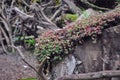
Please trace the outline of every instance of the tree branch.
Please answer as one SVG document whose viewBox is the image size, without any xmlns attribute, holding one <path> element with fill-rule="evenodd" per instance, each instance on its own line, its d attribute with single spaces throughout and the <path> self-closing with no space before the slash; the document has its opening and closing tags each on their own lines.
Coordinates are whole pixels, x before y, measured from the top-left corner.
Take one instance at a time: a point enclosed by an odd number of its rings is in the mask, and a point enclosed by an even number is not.
<svg viewBox="0 0 120 80">
<path fill-rule="evenodd" d="M 94 80 L 104 78 L 118 77 L 120 77 L 120 70 L 109 70 L 111 71 L 106 71 L 94 72 L 81 74 L 76 74 L 64 76 L 57 79 L 55 80 L 92 80 L 90 79 Z"/>
<path fill-rule="evenodd" d="M 51 18 L 51 21 L 53 21 L 62 10 L 61 6 L 53 15 Z"/>
<path fill-rule="evenodd" d="M 110 9 L 101 7 L 95 5 L 91 3 L 87 0 L 81 0 L 81 2 L 91 7 L 96 9 L 108 11 L 112 9 Z"/>
<path fill-rule="evenodd" d="M 67 4 L 72 12 L 80 15 L 81 14 L 80 9 L 80 8 L 75 5 L 73 1 L 72 3 L 72 0 L 63 0 L 64 3 Z"/>
<path fill-rule="evenodd" d="M 47 58 L 46 58 L 40 63 L 38 71 L 38 80 L 48 80 L 44 73 L 43 74 L 43 69 L 44 65 L 47 60 Z"/>
</svg>

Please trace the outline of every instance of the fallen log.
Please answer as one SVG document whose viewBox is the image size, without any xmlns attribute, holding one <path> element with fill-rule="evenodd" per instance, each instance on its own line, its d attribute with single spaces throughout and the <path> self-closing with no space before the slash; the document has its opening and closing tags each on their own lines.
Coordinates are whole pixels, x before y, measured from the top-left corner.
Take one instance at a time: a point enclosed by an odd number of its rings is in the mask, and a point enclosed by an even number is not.
<svg viewBox="0 0 120 80">
<path fill-rule="evenodd" d="M 57 80 L 91 80 L 92 79 L 93 80 L 105 78 L 118 77 L 120 77 L 120 70 L 111 70 L 107 71 L 103 71 L 97 72 L 86 73 L 76 74 L 64 76 L 60 78 L 56 79 Z"/>
</svg>

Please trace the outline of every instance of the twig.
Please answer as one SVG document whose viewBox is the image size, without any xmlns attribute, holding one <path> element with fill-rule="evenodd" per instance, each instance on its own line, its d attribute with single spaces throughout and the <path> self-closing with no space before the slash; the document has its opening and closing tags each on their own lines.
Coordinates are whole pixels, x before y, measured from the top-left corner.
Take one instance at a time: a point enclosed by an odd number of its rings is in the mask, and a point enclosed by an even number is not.
<svg viewBox="0 0 120 80">
<path fill-rule="evenodd" d="M 30 8 L 30 5 L 25 2 L 25 0 L 21 0 L 23 3 L 24 4 L 29 8 Z"/>
<path fill-rule="evenodd" d="M 41 5 L 41 7 L 48 7 L 51 3 L 52 5 L 52 0 L 51 0 L 46 4 Z"/>
<path fill-rule="evenodd" d="M 2 47 L 4 51 L 4 52 L 8 54 L 8 51 L 7 51 L 3 42 L 4 38 L 2 38 L 2 33 L 1 35 L 2 32 L 0 30 L 0 42 Z"/>
<path fill-rule="evenodd" d="M 52 25 L 50 27 L 55 29 L 59 29 L 58 28 L 56 25 L 56 24 L 53 23 L 44 13 L 40 5 L 36 4 L 33 4 L 31 7 L 31 8 L 34 12 L 35 10 L 36 20 L 37 18 L 40 24 L 42 20 L 43 21 L 46 23 L 46 22 L 50 24 L 49 25 Z M 44 25 L 48 27 L 48 25 L 46 25 L 44 23 Z M 42 23 L 43 23 L 43 22 L 42 21 Z"/>
<path fill-rule="evenodd" d="M 45 63 L 47 60 L 47 58 L 46 58 L 40 63 L 38 71 L 38 80 L 47 80 L 47 78 L 43 72 L 43 68 Z"/>
<path fill-rule="evenodd" d="M 12 8 L 16 0 L 12 0 L 10 8 L 11 7 Z"/>
<path fill-rule="evenodd" d="M 51 21 L 53 21 L 56 17 L 62 10 L 61 6 L 53 15 L 51 18 Z"/>
<path fill-rule="evenodd" d="M 93 8 L 100 9 L 98 10 L 103 10 L 108 11 L 112 9 L 100 7 L 95 5 L 91 3 L 87 0 L 81 0 L 82 3 L 84 3 L 89 6 Z"/>
<path fill-rule="evenodd" d="M 34 19 L 34 16 L 28 15 L 25 13 L 21 11 L 20 10 L 19 8 L 15 7 L 11 10 L 14 10 L 17 14 L 22 20 L 33 19 Z"/>
<path fill-rule="evenodd" d="M 0 26 L 1 34 L 3 34 L 4 37 L 6 41 L 7 45 L 10 45 L 10 42 L 8 37 L 6 33 L 2 27 L 3 26 Z"/>
<path fill-rule="evenodd" d="M 10 41 L 9 41 L 12 46 L 14 45 L 12 38 L 12 34 L 11 29 L 12 31 L 11 26 L 7 19 L 5 18 L 0 14 L 0 18 L 2 21 L 4 25 L 6 30 L 7 30 L 9 38 Z M 13 47 L 12 50 L 13 51 L 14 51 Z"/>
</svg>

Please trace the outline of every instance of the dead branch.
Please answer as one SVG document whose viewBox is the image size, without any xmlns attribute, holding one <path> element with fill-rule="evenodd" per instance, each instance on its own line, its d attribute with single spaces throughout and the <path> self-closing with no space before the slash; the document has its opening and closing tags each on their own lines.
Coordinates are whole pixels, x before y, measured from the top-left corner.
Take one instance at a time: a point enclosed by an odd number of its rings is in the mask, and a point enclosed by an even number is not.
<svg viewBox="0 0 120 80">
<path fill-rule="evenodd" d="M 53 3 L 53 0 L 49 0 L 51 1 L 46 4 L 41 5 L 41 7 L 47 7 Z"/>
<path fill-rule="evenodd" d="M 44 64 L 46 63 L 47 59 L 46 57 L 40 64 L 38 70 L 38 80 L 48 80 L 43 71 Z"/>
<path fill-rule="evenodd" d="M 51 21 L 53 21 L 62 10 L 61 6 L 53 15 L 51 18 Z"/>
<path fill-rule="evenodd" d="M 8 44 L 13 46 L 14 45 L 12 40 L 12 36 L 11 27 L 9 23 L 6 19 L 7 18 L 4 18 L 0 13 L 0 18 L 2 21 L 7 32 L 8 32 L 8 36 L 9 36 L 8 38 L 4 30 L 1 28 L 1 32 L 2 31 L 7 42 L 10 42 Z M 13 48 L 12 51 L 14 51 Z M 8 41 L 8 39 L 9 39 L 9 40 Z"/>
<path fill-rule="evenodd" d="M 81 0 L 81 2 L 91 7 L 99 10 L 103 10 L 107 11 L 111 10 L 111 9 L 100 7 L 95 5 L 91 3 L 87 0 Z"/>
<path fill-rule="evenodd" d="M 10 8 L 11 7 L 12 8 L 16 0 L 12 0 Z"/>
<path fill-rule="evenodd" d="M 6 41 L 7 45 L 10 45 L 10 41 L 9 38 L 3 28 L 0 26 L 0 29 L 2 34 L 0 35 L 4 34 L 3 35 Z"/>
<path fill-rule="evenodd" d="M 0 29 L 0 43 L 4 51 L 4 52 L 8 54 L 8 51 L 6 50 L 4 43 L 3 43 L 4 38 L 2 37 L 2 30 Z M 1 28 L 1 27 L 0 27 Z"/>
<path fill-rule="evenodd" d="M 21 11 L 16 7 L 15 7 L 11 10 L 14 10 L 21 19 L 25 21 L 26 20 L 30 20 L 28 19 L 34 20 L 34 16 L 28 15 L 25 13 Z"/>
<path fill-rule="evenodd" d="M 77 14 L 81 14 L 80 10 L 81 9 L 77 7 L 72 1 L 73 0 L 61 0 L 66 4 L 67 4 L 72 12 Z"/>
<path fill-rule="evenodd" d="M 39 23 L 40 23 L 40 25 L 44 25 L 41 27 L 48 28 L 54 30 L 54 29 L 58 29 L 58 27 L 56 26 L 56 24 L 53 23 L 44 13 L 40 5 L 36 4 L 31 5 L 31 8 L 34 12 L 35 13 L 35 18 L 38 20 Z M 43 22 L 48 23 L 48 25 L 43 24 Z M 42 23 L 42 24 L 41 24 Z"/>
<path fill-rule="evenodd" d="M 77 74 L 69 75 L 56 79 L 57 80 L 92 80 L 90 79 L 94 80 L 104 78 L 118 77 L 120 77 L 120 70 L 109 70 L 111 71 L 107 71 L 93 72 L 89 73 Z"/>
<path fill-rule="evenodd" d="M 22 1 L 24 5 L 25 4 L 29 9 L 30 7 L 31 6 L 24 1 L 26 0 L 21 0 L 21 3 Z"/>
</svg>

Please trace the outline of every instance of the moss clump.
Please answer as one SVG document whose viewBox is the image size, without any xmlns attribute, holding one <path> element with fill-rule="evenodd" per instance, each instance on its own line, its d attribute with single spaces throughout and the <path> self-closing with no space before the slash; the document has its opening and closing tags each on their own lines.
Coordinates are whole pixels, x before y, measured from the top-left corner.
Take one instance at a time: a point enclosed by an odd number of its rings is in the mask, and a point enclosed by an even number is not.
<svg viewBox="0 0 120 80">
<path fill-rule="evenodd" d="M 39 37 L 37 40 L 37 44 L 36 48 L 38 51 L 37 56 L 39 60 L 40 61 L 41 61 L 45 58 L 48 57 L 52 60 L 54 61 L 58 60 L 58 58 L 56 58 L 54 57 L 59 57 L 60 60 L 61 58 L 62 60 L 64 56 L 69 54 L 73 52 L 76 45 L 78 44 L 82 44 L 83 38 L 86 37 L 94 35 L 98 35 L 101 34 L 101 30 L 104 28 L 109 27 L 105 25 L 108 25 L 112 23 L 112 22 L 119 21 L 120 19 L 120 9 L 116 9 L 116 10 L 109 12 L 108 12 L 104 14 L 94 16 L 90 16 L 89 18 L 84 19 L 80 21 L 75 22 L 74 24 L 70 25 L 63 29 L 56 31 L 48 31 L 44 33 L 40 36 Z M 116 22 L 115 24 L 117 24 Z"/>
<path fill-rule="evenodd" d="M 19 79 L 22 80 L 38 80 L 35 78 L 25 78 L 23 79 Z"/>
<path fill-rule="evenodd" d="M 65 14 L 64 19 L 69 20 L 71 20 L 73 23 L 79 16 L 76 14 Z"/>
</svg>

